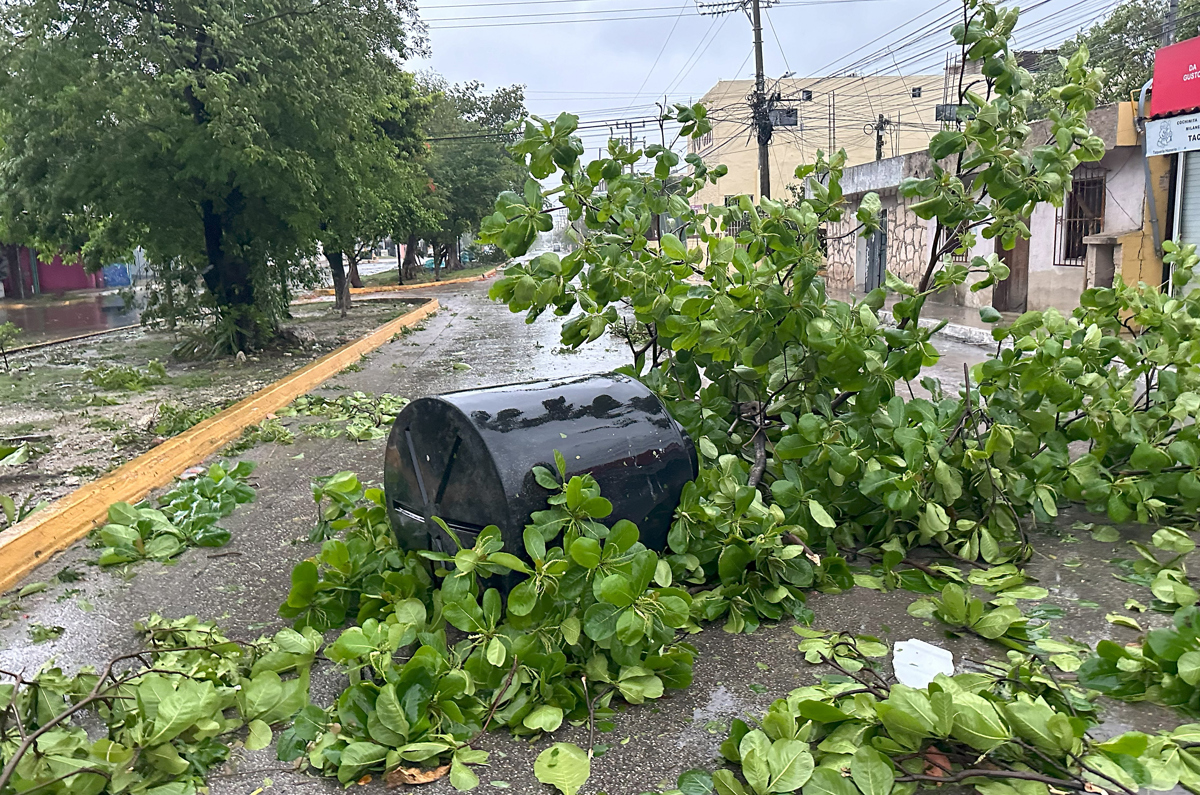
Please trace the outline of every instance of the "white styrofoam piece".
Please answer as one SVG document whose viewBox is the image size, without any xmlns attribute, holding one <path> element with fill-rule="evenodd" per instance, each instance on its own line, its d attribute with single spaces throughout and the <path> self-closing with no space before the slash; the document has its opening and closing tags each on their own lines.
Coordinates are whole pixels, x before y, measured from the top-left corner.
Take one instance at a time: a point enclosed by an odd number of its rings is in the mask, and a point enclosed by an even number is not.
<svg viewBox="0 0 1200 795">
<path fill-rule="evenodd" d="M 916 688 L 923 688 L 929 685 L 938 674 L 954 675 L 954 661 L 953 652 L 917 639 L 895 643 L 893 654 L 893 666 L 897 679 L 903 684 Z"/>
</svg>

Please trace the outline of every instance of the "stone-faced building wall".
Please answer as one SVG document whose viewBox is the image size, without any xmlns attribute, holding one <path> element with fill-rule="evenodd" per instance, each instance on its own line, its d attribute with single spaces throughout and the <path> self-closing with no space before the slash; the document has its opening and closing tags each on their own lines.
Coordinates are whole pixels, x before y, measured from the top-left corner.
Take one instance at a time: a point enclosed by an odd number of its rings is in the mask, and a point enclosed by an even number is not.
<svg viewBox="0 0 1200 795">
<path fill-rule="evenodd" d="M 847 207 L 842 220 L 827 226 L 826 282 L 830 293 L 840 295 L 865 292 L 867 240 L 855 231 L 858 225 L 855 215 L 862 197 L 871 192 L 877 194 L 886 213 L 886 269 L 903 280 L 915 283 L 921 278 L 927 265 L 930 248 L 931 223 L 919 218 L 907 208 L 913 201 L 899 196 L 898 186 L 903 178 L 927 176 L 929 171 L 928 158 L 923 152 L 865 164 L 845 170 L 842 181 L 843 194 L 847 197 Z"/>
</svg>

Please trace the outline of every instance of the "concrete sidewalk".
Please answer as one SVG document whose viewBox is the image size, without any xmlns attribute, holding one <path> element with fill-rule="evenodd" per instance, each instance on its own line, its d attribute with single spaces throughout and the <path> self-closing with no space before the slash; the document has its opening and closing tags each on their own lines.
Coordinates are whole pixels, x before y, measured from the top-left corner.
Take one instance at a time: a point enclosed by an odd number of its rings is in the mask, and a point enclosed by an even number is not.
<svg viewBox="0 0 1200 795">
<path fill-rule="evenodd" d="M 305 538 L 315 519 L 310 481 L 349 468 L 368 481 L 381 481 L 384 440 L 356 444 L 346 439 L 319 439 L 298 435 L 295 445 L 264 444 L 244 456 L 257 462 L 258 498 L 222 523 L 234 536 L 227 548 L 189 550 L 173 565 L 146 563 L 133 567 L 129 578 L 88 565 L 98 554 L 80 543 L 38 571 L 33 579 L 44 581 L 67 565 L 85 573 L 82 582 L 57 586 L 21 601 L 20 614 L 0 630 L 0 668 L 31 671 L 52 657 L 67 668 L 99 663 L 138 646 L 132 622 L 155 611 L 170 618 L 191 614 L 218 620 L 231 637 L 248 640 L 285 626 L 275 611 L 287 593 L 292 565 L 317 551 Z M 717 748 L 733 718 L 762 712 L 773 700 L 827 672 L 806 664 L 795 648 L 799 640 L 788 621 L 749 635 L 728 635 L 715 625 L 690 639 L 699 649 L 693 686 L 654 703 L 627 708 L 617 716 L 615 731 L 596 735 L 606 749 L 593 763 L 593 776 L 581 792 L 626 795 L 673 787 L 676 776 L 687 768 L 716 766 Z M 617 341 L 605 339 L 574 354 L 559 349 L 560 319 L 548 316 L 531 325 L 486 298 L 487 282 L 428 288 L 413 294 L 436 296 L 445 308 L 422 329 L 388 344 L 364 361 L 359 372 L 345 372 L 328 383 L 323 393 L 335 397 L 338 388 L 418 397 L 457 389 L 609 370 L 626 362 L 627 352 Z M 1027 568 L 1052 595 L 1044 602 L 1062 606 L 1067 616 L 1053 623 L 1053 633 L 1093 643 L 1102 638 L 1131 642 L 1137 633 L 1105 622 L 1104 613 L 1119 610 L 1127 597 L 1149 600 L 1146 590 L 1112 579 L 1109 562 L 1118 548 L 1065 529 L 1074 517 L 1066 517 L 1057 530 L 1036 536 L 1037 554 Z M 940 625 L 909 616 L 905 609 L 918 595 L 856 588 L 848 594 L 810 596 L 817 628 L 878 635 L 889 642 L 916 637 L 951 648 L 960 660 L 1002 658 L 1004 649 L 969 639 L 947 639 Z M 552 741 L 587 743 L 588 727 L 566 727 L 551 738 L 517 740 L 495 731 L 475 744 L 492 752 L 491 766 L 479 770 L 480 793 L 553 793 L 534 779 L 533 760 Z M 271 779 L 276 792 L 335 793 L 342 789 L 335 780 L 312 778 L 276 761 L 272 748 L 257 752 L 235 751 L 226 769 L 209 779 L 213 795 L 247 795 Z M 1147 706 L 1117 706 L 1108 715 L 1115 724 L 1148 730 L 1185 721 Z M 313 700 L 324 706 L 344 685 L 327 663 L 314 675 Z M 978 360 L 980 350 L 948 343 L 940 377 L 951 381 L 963 362 Z M 28 643 L 27 628 L 34 622 L 67 628 L 59 639 L 38 646 Z M 429 795 L 447 795 L 454 791 L 446 779 L 422 788 Z M 1143 625 L 1166 623 L 1168 616 L 1150 613 L 1139 617 Z M 379 776 L 359 791 L 385 792 Z M 1149 539 L 1148 529 L 1125 532 L 1125 538 Z"/>
</svg>

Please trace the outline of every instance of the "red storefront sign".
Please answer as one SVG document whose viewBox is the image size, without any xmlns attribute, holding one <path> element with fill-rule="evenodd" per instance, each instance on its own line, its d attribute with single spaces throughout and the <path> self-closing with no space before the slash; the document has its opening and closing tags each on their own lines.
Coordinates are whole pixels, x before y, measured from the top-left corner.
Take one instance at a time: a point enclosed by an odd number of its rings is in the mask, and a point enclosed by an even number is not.
<svg viewBox="0 0 1200 795">
<path fill-rule="evenodd" d="M 1200 107 L 1200 36 L 1156 50 L 1153 89 L 1151 97 L 1150 115 L 1154 117 L 1190 111 Z"/>
</svg>

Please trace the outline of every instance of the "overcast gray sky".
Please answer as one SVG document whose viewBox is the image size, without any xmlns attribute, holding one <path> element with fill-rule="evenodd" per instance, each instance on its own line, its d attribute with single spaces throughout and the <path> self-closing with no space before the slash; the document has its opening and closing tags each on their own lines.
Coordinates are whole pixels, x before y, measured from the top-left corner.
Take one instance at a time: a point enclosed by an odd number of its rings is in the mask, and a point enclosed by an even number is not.
<svg viewBox="0 0 1200 795">
<path fill-rule="evenodd" d="M 529 110 L 548 117 L 567 109 L 588 120 L 644 116 L 656 112 L 652 103 L 666 95 L 671 102 L 699 99 L 718 79 L 753 77 L 752 38 L 750 22 L 741 11 L 713 17 L 699 14 L 694 0 L 541 0 L 430 0 L 420 11 L 430 30 L 431 57 L 411 63 L 413 69 L 433 68 L 454 83 L 477 78 L 489 86 L 524 83 Z M 825 75 L 869 54 L 874 59 L 858 69 L 865 73 L 940 73 L 949 42 L 947 17 L 962 6 L 955 0 L 781 0 L 764 14 L 765 72 L 774 77 L 791 70 L 799 76 Z M 1027 0 L 1017 38 L 1019 47 L 1052 46 L 1106 14 L 1117 3 L 1109 0 Z M 608 136 L 605 129 L 588 132 L 585 141 L 592 151 Z"/>
</svg>

